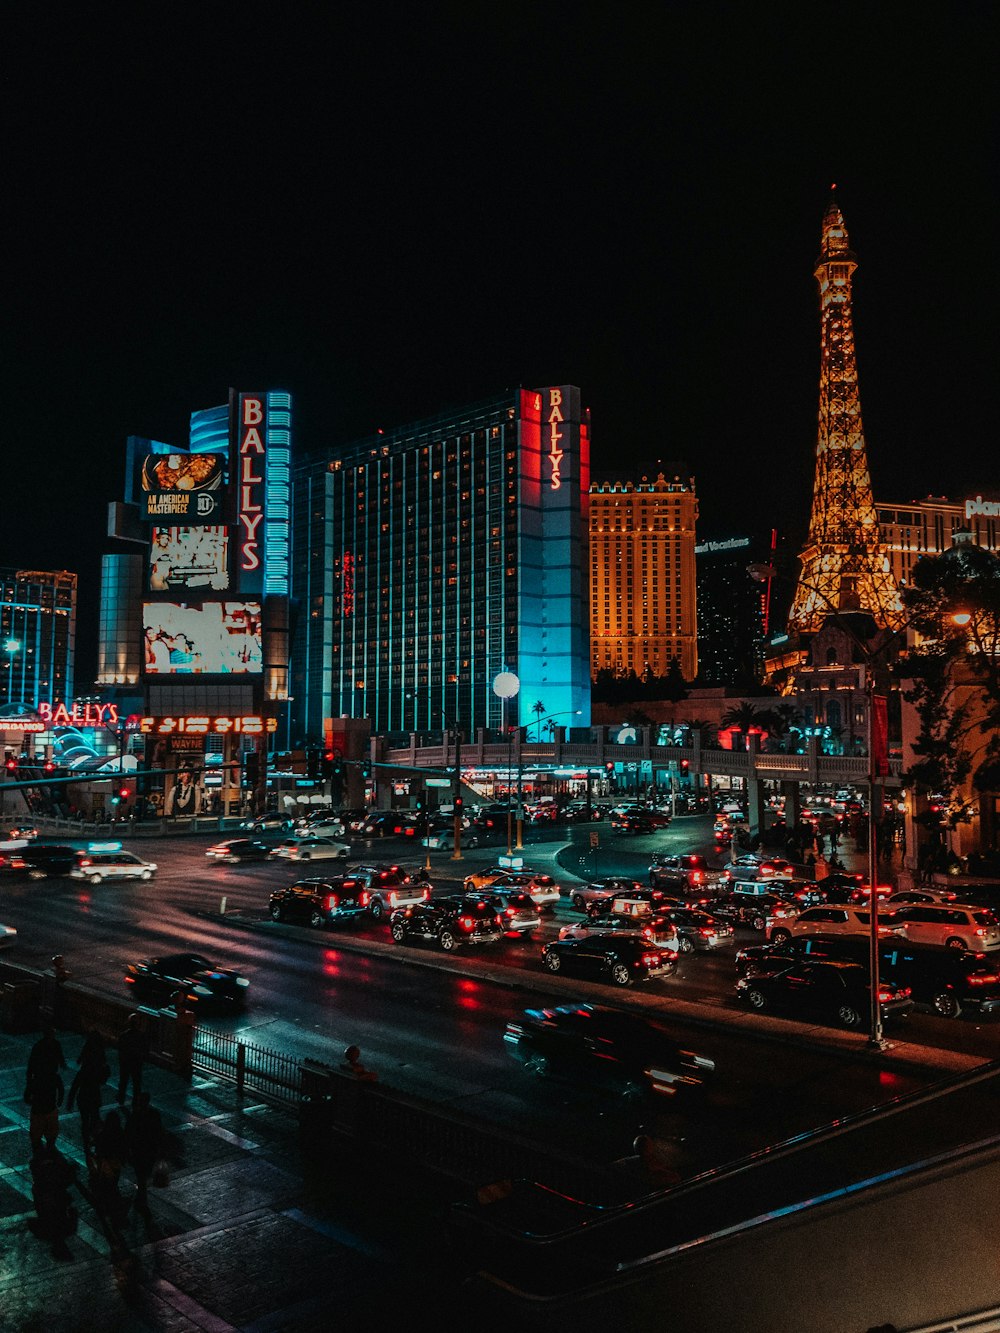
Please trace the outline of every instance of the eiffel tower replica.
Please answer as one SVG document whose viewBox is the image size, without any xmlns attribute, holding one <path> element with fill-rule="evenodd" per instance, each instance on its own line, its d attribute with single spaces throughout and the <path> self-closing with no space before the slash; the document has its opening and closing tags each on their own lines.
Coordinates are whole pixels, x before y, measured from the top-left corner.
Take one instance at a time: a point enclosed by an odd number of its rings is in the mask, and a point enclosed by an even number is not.
<svg viewBox="0 0 1000 1333">
<path fill-rule="evenodd" d="M 801 571 L 789 615 L 788 631 L 809 634 L 819 629 L 831 613 L 868 613 L 877 629 L 898 629 L 904 621 L 899 593 L 878 529 L 863 431 L 853 330 L 851 283 L 857 262 L 834 190 L 823 221 L 821 248 L 814 271 L 819 287 L 821 322 L 821 360 L 814 492 L 808 538 L 800 554 Z"/>
</svg>

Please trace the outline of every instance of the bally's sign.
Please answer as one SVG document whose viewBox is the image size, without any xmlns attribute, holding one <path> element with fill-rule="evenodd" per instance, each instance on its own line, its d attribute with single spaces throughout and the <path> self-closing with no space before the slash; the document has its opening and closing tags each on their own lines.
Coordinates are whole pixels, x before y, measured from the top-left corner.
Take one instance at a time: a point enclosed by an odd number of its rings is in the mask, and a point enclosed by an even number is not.
<svg viewBox="0 0 1000 1333">
<path fill-rule="evenodd" d="M 43 701 L 38 704 L 37 713 L 47 727 L 117 727 L 119 720 L 119 712 L 118 705 L 113 703 L 106 704 L 97 702 L 75 703 L 68 706 L 64 703 Z"/>
<path fill-rule="evenodd" d="M 237 476 L 238 498 L 237 523 L 238 529 L 237 558 L 241 591 L 261 590 L 262 584 L 266 451 L 265 398 L 263 394 L 244 393 L 239 396 L 237 431 Z"/>
</svg>

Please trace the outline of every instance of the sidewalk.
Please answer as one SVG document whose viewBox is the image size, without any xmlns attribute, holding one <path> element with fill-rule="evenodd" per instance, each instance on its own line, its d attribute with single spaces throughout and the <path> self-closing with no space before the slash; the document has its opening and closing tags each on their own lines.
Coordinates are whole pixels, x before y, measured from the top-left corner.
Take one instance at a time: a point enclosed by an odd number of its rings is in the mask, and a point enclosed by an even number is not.
<svg viewBox="0 0 1000 1333">
<path fill-rule="evenodd" d="M 412 1316 L 414 1299 L 432 1293 L 435 1316 L 445 1315 L 460 1298 L 463 1274 L 449 1260 L 456 1247 L 446 1232 L 444 1201 L 410 1193 L 376 1163 L 352 1162 L 333 1145 L 304 1154 L 295 1115 L 247 1095 L 240 1101 L 233 1087 L 196 1076 L 190 1083 L 162 1068 L 147 1066 L 146 1084 L 173 1144 L 169 1186 L 149 1191 L 151 1224 L 131 1209 L 123 1231 L 132 1260 L 116 1265 L 99 1217 L 77 1188 L 71 1192 L 79 1214 L 78 1232 L 67 1241 L 72 1259 L 61 1261 L 26 1226 L 32 1215 L 28 1110 L 22 1098 L 28 1056 L 38 1034 L 0 1035 L 0 1333 L 61 1333 L 168 1330 L 172 1333 L 283 1330 L 317 1333 L 344 1319 L 354 1329 L 384 1327 L 393 1317 Z M 88 1185 L 80 1144 L 78 1112 L 61 1112 L 58 1147 L 79 1166 L 78 1180 Z M 66 1032 L 60 1035 L 67 1061 L 66 1087 L 72 1079 L 82 1038 Z M 122 1172 L 122 1193 L 135 1192 L 129 1167 Z M 114 1089 L 105 1087 L 104 1111 L 114 1106 Z M 116 1078 L 118 1058 L 112 1050 L 109 1061 Z"/>
</svg>

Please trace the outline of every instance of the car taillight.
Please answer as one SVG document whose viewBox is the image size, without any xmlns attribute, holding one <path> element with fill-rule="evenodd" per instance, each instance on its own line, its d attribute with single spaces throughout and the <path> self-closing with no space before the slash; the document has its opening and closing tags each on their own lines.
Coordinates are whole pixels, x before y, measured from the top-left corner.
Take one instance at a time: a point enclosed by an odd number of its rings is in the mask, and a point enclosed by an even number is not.
<svg viewBox="0 0 1000 1333">
<path fill-rule="evenodd" d="M 424 887 L 422 894 L 422 900 L 429 901 L 431 896 L 430 889 L 429 887 Z"/>
<path fill-rule="evenodd" d="M 643 954 L 641 960 L 642 964 L 647 967 L 653 967 L 658 965 L 661 960 L 659 954 L 653 953 Z"/>
<path fill-rule="evenodd" d="M 1000 982 L 1000 975 L 992 974 L 985 974 L 981 975 L 972 975 L 967 978 L 968 984 L 973 985 L 983 985 L 994 984 Z"/>
<path fill-rule="evenodd" d="M 461 917 L 459 920 L 459 924 L 465 931 L 471 931 L 474 927 L 474 922 L 473 918 L 467 917 Z"/>
<path fill-rule="evenodd" d="M 984 928 L 976 928 L 974 933 L 979 937 L 985 937 L 987 933 Z"/>
<path fill-rule="evenodd" d="M 704 937 L 708 937 L 715 934 L 715 930 L 711 928 L 699 928 L 699 934 Z"/>
<path fill-rule="evenodd" d="M 337 900 L 335 896 L 331 895 L 324 899 L 324 909 L 327 911 L 332 911 L 336 908 Z"/>
<path fill-rule="evenodd" d="M 89 866 L 92 862 L 90 858 L 82 857 L 78 863 L 80 867 L 84 867 Z"/>
<path fill-rule="evenodd" d="M 692 883 L 697 884 L 702 883 L 705 877 L 702 871 L 694 871 L 692 874 Z"/>
<path fill-rule="evenodd" d="M 393 889 L 389 894 L 389 899 L 390 903 L 393 907 L 397 906 L 397 894 Z"/>
<path fill-rule="evenodd" d="M 359 905 L 363 907 L 367 906 L 369 902 L 369 895 L 366 891 L 362 890 L 358 896 Z"/>
<path fill-rule="evenodd" d="M 517 914 L 515 909 L 509 906 L 504 913 L 508 918 L 513 918 Z"/>
</svg>

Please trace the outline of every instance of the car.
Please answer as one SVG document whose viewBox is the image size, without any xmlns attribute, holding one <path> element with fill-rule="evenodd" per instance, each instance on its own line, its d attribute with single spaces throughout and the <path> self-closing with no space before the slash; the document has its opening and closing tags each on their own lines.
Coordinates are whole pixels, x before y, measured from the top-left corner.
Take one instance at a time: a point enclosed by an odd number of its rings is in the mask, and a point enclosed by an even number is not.
<svg viewBox="0 0 1000 1333">
<path fill-rule="evenodd" d="M 863 1025 L 871 1010 L 871 986 L 867 969 L 857 962 L 825 960 L 795 963 L 783 970 L 747 973 L 736 981 L 737 998 L 759 1012 L 773 1008 L 787 1010 L 807 1020 L 822 1017 L 848 1028 L 857 1028 Z M 887 981 L 879 985 L 879 1001 L 883 1022 L 905 1016 L 914 1006 L 908 989 Z"/>
<path fill-rule="evenodd" d="M 497 803 L 480 806 L 476 811 L 474 817 L 474 823 L 484 830 L 495 831 L 507 828 L 508 813 L 512 822 L 516 819 L 517 812 L 515 806 L 504 803 Z"/>
<path fill-rule="evenodd" d="M 602 934 L 584 939 L 558 939 L 547 942 L 542 951 L 543 964 L 550 974 L 567 974 L 624 987 L 639 982 L 670 976 L 676 965 L 676 954 L 660 948 L 633 934 Z"/>
<path fill-rule="evenodd" d="M 688 900 L 670 896 L 662 889 L 652 889 L 635 883 L 630 887 L 620 890 L 615 894 L 595 897 L 585 904 L 585 910 L 589 918 L 599 917 L 611 911 L 616 898 L 623 895 L 634 901 L 641 901 L 658 911 L 670 908 L 679 908 L 693 906 Z"/>
<path fill-rule="evenodd" d="M 781 857 L 764 857 L 754 854 L 745 854 L 735 858 L 722 869 L 722 879 L 749 881 L 779 877 L 788 877 L 794 875 L 795 867 L 792 863 Z"/>
<path fill-rule="evenodd" d="M 408 872 L 398 865 L 368 864 L 353 864 L 348 872 L 368 893 L 368 912 L 375 921 L 398 909 L 413 906 L 428 900 L 431 896 L 432 889 L 422 871 Z"/>
<path fill-rule="evenodd" d="M 302 879 L 271 892 L 268 909 L 270 918 L 275 922 L 302 921 L 317 929 L 344 920 L 354 919 L 369 912 L 368 892 L 359 881 L 349 875 Z"/>
<path fill-rule="evenodd" d="M 648 875 L 650 887 L 661 887 L 684 896 L 684 891 L 691 890 L 700 895 L 717 878 L 704 856 L 692 854 L 655 854 L 649 869 Z"/>
<path fill-rule="evenodd" d="M 766 926 L 768 939 L 777 942 L 802 934 L 837 935 L 867 935 L 871 933 L 871 913 L 867 908 L 849 904 L 829 904 L 807 908 L 797 913 L 772 920 L 770 915 Z M 880 935 L 886 937 L 903 933 L 895 921 L 899 914 L 880 914 L 878 929 Z"/>
<path fill-rule="evenodd" d="M 153 958 L 147 958 L 128 965 L 125 981 L 137 1001 L 162 1007 L 181 993 L 189 1006 L 197 1010 L 216 1008 L 235 1009 L 245 1005 L 249 980 L 235 970 L 218 968 L 201 954 L 177 953 Z"/>
<path fill-rule="evenodd" d="M 655 818 L 651 812 L 640 812 L 612 816 L 610 823 L 613 831 L 626 834 L 645 835 L 651 834 L 663 825 Z"/>
<path fill-rule="evenodd" d="M 107 880 L 120 879 L 137 879 L 148 882 L 158 870 L 155 863 L 147 861 L 135 854 L 124 850 L 89 850 L 77 854 L 77 860 L 70 873 L 71 877 L 97 885 Z"/>
<path fill-rule="evenodd" d="M 897 929 L 912 943 L 934 944 L 980 952 L 1000 948 L 1000 921 L 992 911 L 972 905 L 956 904 L 917 904 L 901 906 L 894 914 L 893 919 Z"/>
<path fill-rule="evenodd" d="M 646 907 L 646 911 L 628 911 L 629 904 L 627 900 L 615 900 L 615 907 L 622 907 L 621 911 L 613 911 L 604 916 L 571 923 L 560 928 L 558 939 L 581 939 L 592 938 L 602 934 L 630 934 L 641 937 L 660 948 L 668 950 L 675 955 L 674 970 L 676 965 L 676 957 L 680 950 L 680 938 L 676 927 L 669 919 L 656 914 Z"/>
<path fill-rule="evenodd" d="M 1000 1009 L 1000 973 L 994 955 L 969 952 L 929 945 L 911 945 L 903 939 L 882 940 L 879 950 L 880 977 L 909 988 L 916 1006 L 926 1008 L 945 1018 L 956 1018 L 966 1010 L 989 1016 Z M 738 976 L 753 971 L 778 970 L 803 960 L 812 961 L 827 959 L 856 962 L 868 968 L 870 957 L 870 941 L 858 936 L 820 937 L 799 936 L 783 942 L 741 949 L 735 956 Z"/>
<path fill-rule="evenodd" d="M 35 880 L 69 875 L 77 861 L 79 854 L 78 850 L 68 846 L 40 843 L 34 843 L 20 851 L 18 855 L 24 863 L 29 878 Z"/>
<path fill-rule="evenodd" d="M 30 825 L 20 825 L 10 829 L 8 835 L 9 839 L 13 841 L 31 841 L 38 838 L 38 829 Z"/>
<path fill-rule="evenodd" d="M 486 899 L 468 896 L 445 896 L 425 901 L 394 912 L 390 921 L 390 932 L 394 941 L 399 944 L 409 943 L 415 939 L 435 941 L 443 951 L 450 952 L 465 944 L 486 944 L 498 942 L 504 935 L 503 923 L 495 908 Z"/>
<path fill-rule="evenodd" d="M 681 953 L 710 950 L 732 941 L 734 934 L 733 926 L 711 913 L 688 907 L 677 908 L 671 907 L 657 913 L 674 926 L 679 936 L 679 949 Z"/>
<path fill-rule="evenodd" d="M 529 1009 L 506 1025 L 503 1039 L 506 1051 L 532 1075 L 568 1079 L 613 1092 L 629 1099 L 687 1097 L 694 1095 L 715 1072 L 714 1062 L 681 1047 L 667 1027 L 646 1016 L 590 1004 L 574 1004 L 544 1009 Z"/>
<path fill-rule="evenodd" d="M 273 846 L 258 839 L 234 838 L 215 844 L 207 849 L 205 854 L 208 858 L 230 864 L 234 864 L 246 861 L 262 861 L 268 859 Z"/>
<path fill-rule="evenodd" d="M 734 924 L 750 927 L 755 930 L 762 931 L 766 930 L 769 916 L 777 909 L 793 904 L 797 914 L 802 905 L 795 900 L 770 890 L 769 881 L 762 881 L 758 884 L 737 884 L 732 893 L 712 906 L 714 910 Z"/>
<path fill-rule="evenodd" d="M 544 802 L 534 805 L 526 806 L 524 810 L 524 822 L 531 824 L 545 824 L 559 821 L 560 815 L 558 806 L 552 802 Z"/>
<path fill-rule="evenodd" d="M 448 826 L 432 830 L 424 837 L 420 839 L 420 844 L 431 850 L 444 850 L 453 851 L 455 847 L 454 828 L 450 821 Z M 468 848 L 478 847 L 480 840 L 479 832 L 473 828 L 463 828 L 460 835 L 460 846 Z"/>
<path fill-rule="evenodd" d="M 254 833 L 267 832 L 290 831 L 294 824 L 290 817 L 273 814 L 251 817 L 240 822 L 238 826 L 240 830 Z"/>
<path fill-rule="evenodd" d="M 610 877 L 585 884 L 574 884 L 569 891 L 570 902 L 576 910 L 585 911 L 594 902 L 611 900 L 618 896 L 631 894 L 643 887 L 640 882 L 628 878 Z"/>
<path fill-rule="evenodd" d="M 324 837 L 340 840 L 345 838 L 347 831 L 344 823 L 339 817 L 331 816 L 326 816 L 319 818 L 310 818 L 305 821 L 299 821 L 296 826 L 298 832 L 309 836 Z"/>
<path fill-rule="evenodd" d="M 350 846 L 330 839 L 304 835 L 290 837 L 282 840 L 270 850 L 270 856 L 296 861 L 319 859 L 346 859 L 350 854 Z"/>
<path fill-rule="evenodd" d="M 907 905 L 932 903 L 945 905 L 958 902 L 958 894 L 951 890 L 931 888 L 922 888 L 918 890 L 909 890 L 892 893 L 886 900 L 886 905 L 893 909 L 900 906 Z"/>
<path fill-rule="evenodd" d="M 27 863 L 18 851 L 6 851 L 0 854 L 0 876 L 4 877 L 21 878 L 28 868 Z"/>
<path fill-rule="evenodd" d="M 353 830 L 362 838 L 392 837 L 417 838 L 421 825 L 417 817 L 409 812 L 399 811 L 377 811 L 372 813 Z"/>
<path fill-rule="evenodd" d="M 18 933 L 15 927 L 0 924 L 0 949 L 4 949 L 10 947 L 15 941 Z"/>
<path fill-rule="evenodd" d="M 488 887 L 503 887 L 527 891 L 536 904 L 544 910 L 553 910 L 561 897 L 560 887 L 549 875 L 529 869 L 511 869 L 504 867 L 494 867 L 472 873 L 465 878 L 464 887 L 467 892 L 475 892 Z"/>
<path fill-rule="evenodd" d="M 603 813 L 600 807 L 593 804 L 589 805 L 585 802 L 569 802 L 563 809 L 562 816 L 567 822 L 591 822 L 600 821 L 603 817 Z"/>
<path fill-rule="evenodd" d="M 469 896 L 486 902 L 494 908 L 501 920 L 505 934 L 525 934 L 535 929 L 539 924 L 541 909 L 527 892 L 511 888 L 499 888 L 485 889 L 478 894 Z"/>
</svg>

